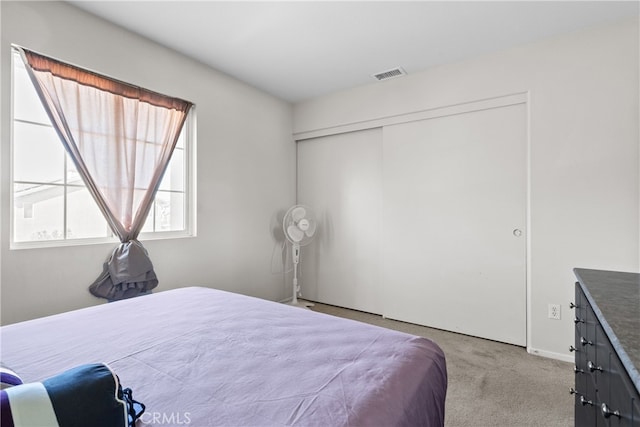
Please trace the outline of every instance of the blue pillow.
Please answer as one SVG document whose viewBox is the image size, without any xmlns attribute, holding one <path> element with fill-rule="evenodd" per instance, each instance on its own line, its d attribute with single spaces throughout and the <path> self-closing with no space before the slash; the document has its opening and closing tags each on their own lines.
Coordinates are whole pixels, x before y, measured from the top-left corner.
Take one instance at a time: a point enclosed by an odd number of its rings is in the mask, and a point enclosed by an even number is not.
<svg viewBox="0 0 640 427">
<path fill-rule="evenodd" d="M 22 384 L 23 382 L 21 378 L 12 370 L 4 366 L 0 365 L 0 389 L 3 389 Z"/>
<path fill-rule="evenodd" d="M 17 385 L 0 391 L 0 426 L 5 427 L 19 427 L 23 425 L 60 427 L 128 427 L 130 418 L 129 413 L 130 409 L 117 377 L 106 364 L 91 364 L 80 366 L 40 382 Z"/>
</svg>

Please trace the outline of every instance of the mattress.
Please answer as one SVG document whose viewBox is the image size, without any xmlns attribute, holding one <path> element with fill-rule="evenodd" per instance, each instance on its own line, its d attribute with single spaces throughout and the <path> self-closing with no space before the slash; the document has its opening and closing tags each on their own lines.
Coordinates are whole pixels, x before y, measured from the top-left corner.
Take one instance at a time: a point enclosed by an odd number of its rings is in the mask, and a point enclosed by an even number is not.
<svg viewBox="0 0 640 427">
<path fill-rule="evenodd" d="M 245 426 L 443 426 L 447 376 L 444 354 L 437 344 L 427 339 L 299 308 L 208 288 L 193 287 L 172 290 L 0 327 L 2 363 L 16 371 L 26 381 L 39 381 L 81 364 L 103 362 L 108 364 L 119 377 L 122 384 L 132 389 L 135 399 L 146 404 L 146 411 L 138 425 Z"/>
</svg>

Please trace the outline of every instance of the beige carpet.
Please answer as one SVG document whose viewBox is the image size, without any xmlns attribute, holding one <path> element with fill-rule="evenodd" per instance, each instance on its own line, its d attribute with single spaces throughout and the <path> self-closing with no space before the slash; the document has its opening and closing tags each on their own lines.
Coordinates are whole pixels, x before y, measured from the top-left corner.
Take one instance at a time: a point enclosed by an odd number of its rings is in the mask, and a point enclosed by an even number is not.
<svg viewBox="0 0 640 427">
<path fill-rule="evenodd" d="M 356 320 L 429 338 L 439 344 L 446 356 L 449 383 L 446 404 L 445 425 L 449 427 L 477 427 L 502 426 L 507 427 L 530 426 L 573 426 L 573 397 L 568 392 L 575 379 L 571 364 L 528 354 L 524 348 L 411 324 L 385 319 L 376 315 L 320 304 L 316 304 L 313 310 L 337 316 Z"/>
</svg>

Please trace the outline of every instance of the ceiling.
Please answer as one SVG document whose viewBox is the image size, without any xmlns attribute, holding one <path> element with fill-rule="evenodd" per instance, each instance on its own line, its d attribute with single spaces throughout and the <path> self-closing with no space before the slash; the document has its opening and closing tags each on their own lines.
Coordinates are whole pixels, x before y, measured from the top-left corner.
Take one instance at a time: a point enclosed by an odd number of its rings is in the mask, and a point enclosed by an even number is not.
<svg viewBox="0 0 640 427">
<path fill-rule="evenodd" d="M 296 102 L 344 89 L 374 82 L 373 74 L 400 66 L 409 74 L 434 66 L 461 60 L 586 27 L 639 15 L 639 1 L 504 1 L 492 2 L 470 1 L 316 1 L 249 2 L 241 1 L 69 1 L 74 5 L 175 50 L 287 101 Z"/>
</svg>

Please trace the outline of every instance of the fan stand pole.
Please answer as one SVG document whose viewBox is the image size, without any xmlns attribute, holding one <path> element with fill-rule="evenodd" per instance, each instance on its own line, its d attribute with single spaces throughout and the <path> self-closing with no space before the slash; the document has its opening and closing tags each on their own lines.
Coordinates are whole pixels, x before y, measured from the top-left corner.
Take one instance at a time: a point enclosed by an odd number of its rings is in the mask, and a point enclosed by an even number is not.
<svg viewBox="0 0 640 427">
<path fill-rule="evenodd" d="M 297 258 L 294 254 L 294 260 L 293 262 L 294 266 L 293 287 L 293 295 L 291 303 L 293 305 L 298 305 L 298 301 L 297 297 L 298 291 L 298 281 L 297 277 L 298 261 L 299 263 L 298 257 Z M 293 247 L 293 251 L 299 251 L 299 247 L 296 248 L 297 245 Z"/>
<path fill-rule="evenodd" d="M 293 294 L 291 302 L 288 304 L 295 306 L 303 308 L 309 308 L 315 304 L 307 302 L 306 301 L 298 300 L 297 295 L 298 297 L 299 290 L 297 274 L 300 255 L 300 244 L 293 244 L 292 248 L 293 268 Z"/>
</svg>

